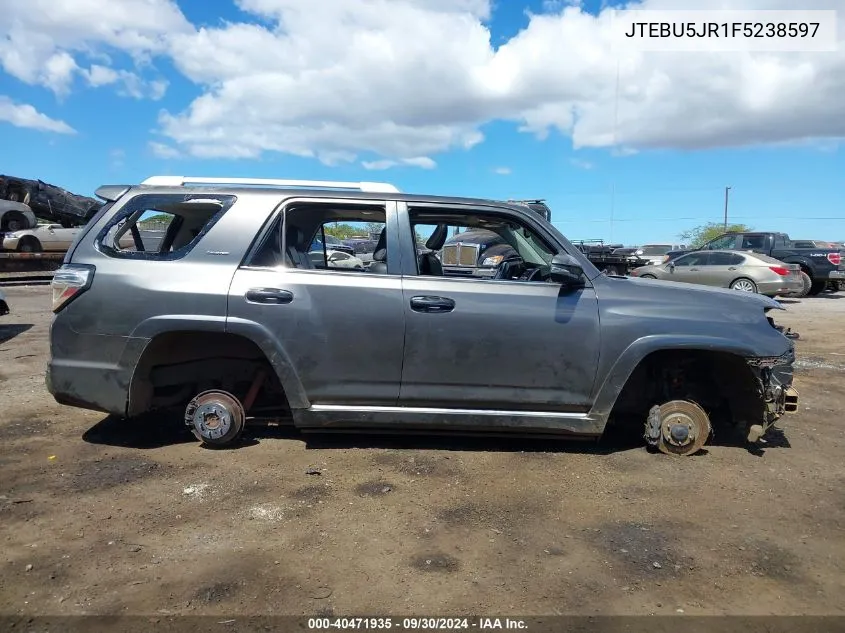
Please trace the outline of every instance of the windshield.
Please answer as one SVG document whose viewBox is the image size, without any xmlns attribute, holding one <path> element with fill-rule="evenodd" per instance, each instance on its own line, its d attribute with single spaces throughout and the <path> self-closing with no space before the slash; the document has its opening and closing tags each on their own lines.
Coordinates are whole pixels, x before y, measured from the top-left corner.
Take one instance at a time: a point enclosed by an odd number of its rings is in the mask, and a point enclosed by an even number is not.
<svg viewBox="0 0 845 633">
<path fill-rule="evenodd" d="M 673 249 L 671 245 L 644 245 L 641 250 L 643 255 L 653 256 L 654 255 L 664 255 Z"/>
<path fill-rule="evenodd" d="M 515 240 L 517 245 L 517 249 L 524 260 L 539 265 L 549 265 L 555 253 L 551 250 L 532 233 L 526 230 L 510 228 L 509 226 L 507 230 L 511 237 L 510 241 Z"/>
</svg>

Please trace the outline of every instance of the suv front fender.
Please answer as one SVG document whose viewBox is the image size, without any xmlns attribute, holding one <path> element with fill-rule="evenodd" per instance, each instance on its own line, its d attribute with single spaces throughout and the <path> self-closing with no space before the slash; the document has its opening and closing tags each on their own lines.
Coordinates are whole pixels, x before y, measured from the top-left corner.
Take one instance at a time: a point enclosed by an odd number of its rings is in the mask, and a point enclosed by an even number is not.
<svg viewBox="0 0 845 633">
<path fill-rule="evenodd" d="M 744 358 L 758 355 L 751 347 L 737 340 L 713 336 L 655 335 L 649 335 L 636 340 L 625 349 L 610 369 L 602 383 L 596 382 L 597 387 L 590 416 L 606 422 L 616 401 L 636 367 L 649 355 L 655 352 L 686 350 L 729 353 Z"/>
</svg>

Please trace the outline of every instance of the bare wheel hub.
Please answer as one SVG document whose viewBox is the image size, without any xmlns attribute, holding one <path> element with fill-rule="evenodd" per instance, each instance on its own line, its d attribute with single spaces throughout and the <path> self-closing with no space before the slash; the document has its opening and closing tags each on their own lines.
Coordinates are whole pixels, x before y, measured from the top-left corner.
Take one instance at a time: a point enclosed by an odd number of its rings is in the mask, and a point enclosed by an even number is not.
<svg viewBox="0 0 845 633">
<path fill-rule="evenodd" d="M 185 412 L 185 422 L 199 439 L 203 441 L 218 441 L 230 434 L 235 427 L 242 427 L 245 415 L 241 404 L 232 395 L 222 391 L 207 391 L 196 396 L 188 405 Z"/>
<path fill-rule="evenodd" d="M 699 451 L 705 444 L 711 433 L 711 425 L 708 414 L 694 402 L 682 400 L 674 400 L 661 405 L 658 409 L 660 436 L 657 446 L 663 453 L 679 455 L 691 455 Z"/>
</svg>

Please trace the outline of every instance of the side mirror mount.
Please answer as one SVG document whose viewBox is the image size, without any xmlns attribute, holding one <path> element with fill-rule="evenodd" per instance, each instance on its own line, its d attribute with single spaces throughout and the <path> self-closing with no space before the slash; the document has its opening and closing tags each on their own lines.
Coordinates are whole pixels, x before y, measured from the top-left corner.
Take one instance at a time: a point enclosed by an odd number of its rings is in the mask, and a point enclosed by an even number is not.
<svg viewBox="0 0 845 633">
<path fill-rule="evenodd" d="M 558 254 L 553 257 L 550 267 L 550 274 L 551 280 L 555 283 L 559 283 L 564 287 L 570 289 L 583 288 L 585 284 L 583 267 L 577 259 L 571 255 L 567 254 Z"/>
</svg>

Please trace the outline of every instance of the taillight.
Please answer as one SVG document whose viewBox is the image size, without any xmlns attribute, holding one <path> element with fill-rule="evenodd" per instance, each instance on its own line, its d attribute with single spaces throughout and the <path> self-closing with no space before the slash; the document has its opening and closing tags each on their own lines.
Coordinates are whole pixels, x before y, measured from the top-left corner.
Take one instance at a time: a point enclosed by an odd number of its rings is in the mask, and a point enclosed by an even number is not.
<svg viewBox="0 0 845 633">
<path fill-rule="evenodd" d="M 51 285 L 52 291 L 52 312 L 57 313 L 72 300 L 81 294 L 91 286 L 95 270 L 94 266 L 80 265 L 64 265 L 55 272 Z"/>
<path fill-rule="evenodd" d="M 838 266 L 841 262 L 841 253 L 837 252 L 832 253 L 828 253 L 827 258 L 831 264 Z"/>
<path fill-rule="evenodd" d="M 790 274 L 790 270 L 786 268 L 777 266 L 769 266 L 770 270 L 781 276 L 787 276 Z"/>
</svg>

